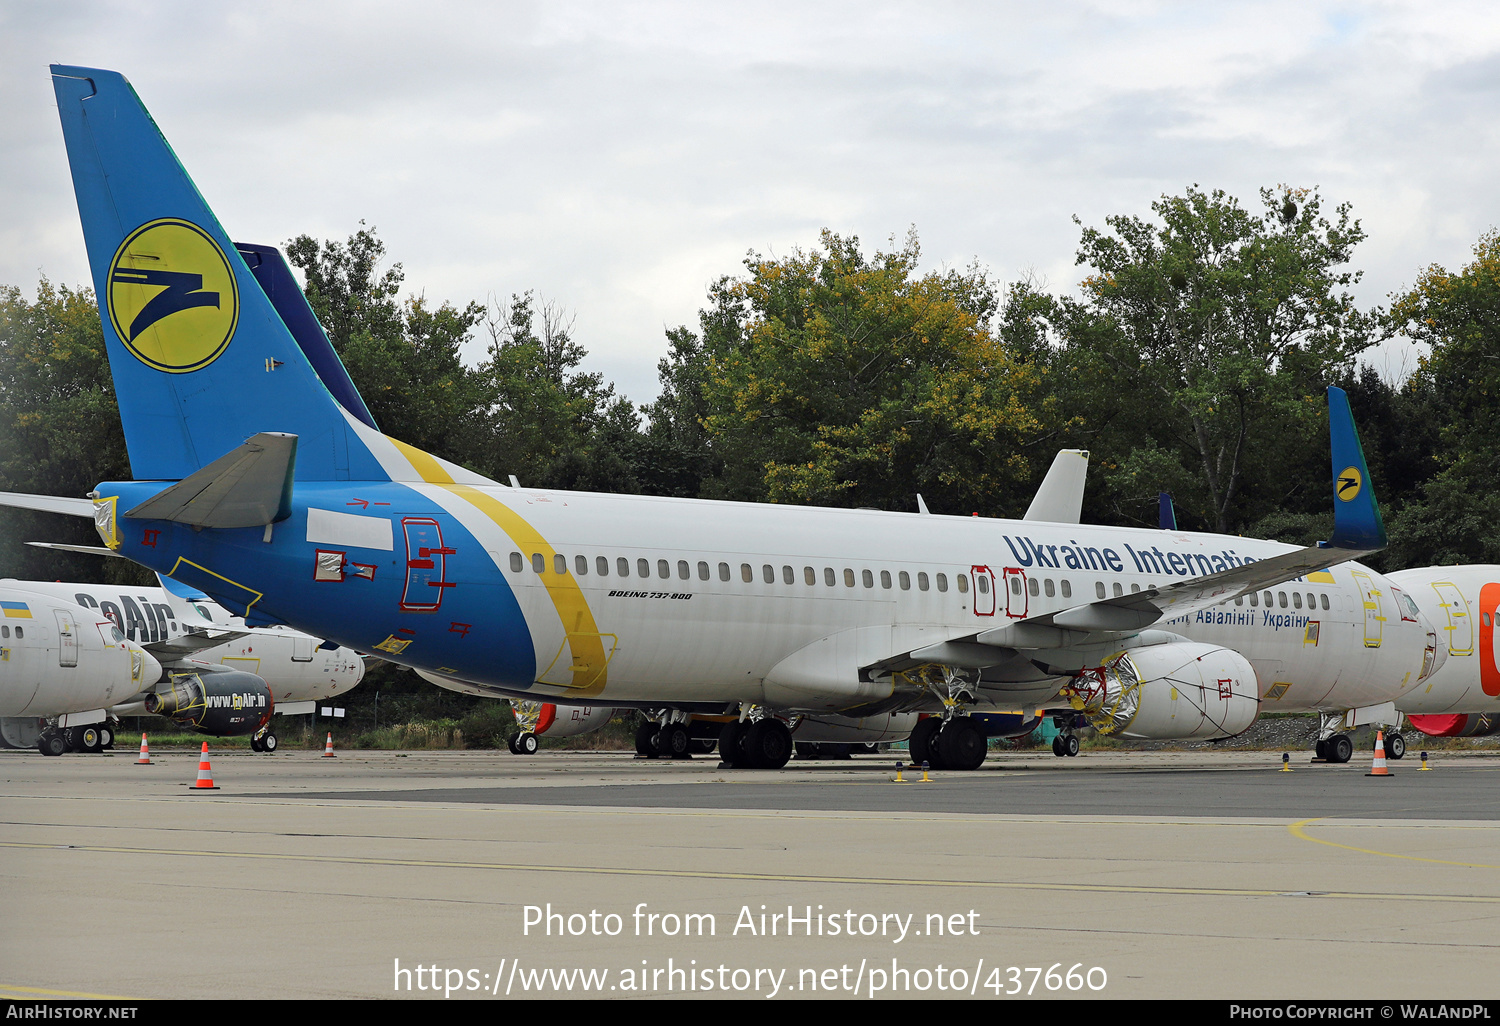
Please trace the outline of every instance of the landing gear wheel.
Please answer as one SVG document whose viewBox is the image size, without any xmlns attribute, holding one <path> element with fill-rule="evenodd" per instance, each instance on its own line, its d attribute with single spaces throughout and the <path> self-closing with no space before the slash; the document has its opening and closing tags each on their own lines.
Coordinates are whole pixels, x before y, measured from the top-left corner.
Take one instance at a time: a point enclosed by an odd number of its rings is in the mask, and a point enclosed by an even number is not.
<svg viewBox="0 0 1500 1026">
<path fill-rule="evenodd" d="M 1080 744 L 1078 737 L 1073 734 L 1067 734 L 1064 743 L 1064 754 L 1068 757 L 1075 757 L 1079 754 Z"/>
<path fill-rule="evenodd" d="M 539 742 L 537 736 L 530 732 L 524 732 L 516 736 L 516 754 L 521 755 L 535 755 L 539 748 Z"/>
<path fill-rule="evenodd" d="M 662 757 L 676 759 L 684 759 L 691 758 L 691 739 L 685 724 L 673 723 L 661 728 L 657 736 L 657 746 Z"/>
<path fill-rule="evenodd" d="M 782 769 L 789 760 L 794 748 L 789 728 L 779 720 L 768 717 L 753 724 L 745 735 L 743 747 L 748 763 L 752 768 L 769 769 Z"/>
<path fill-rule="evenodd" d="M 1328 738 L 1326 744 L 1328 762 L 1341 764 L 1346 763 L 1351 759 L 1353 752 L 1353 744 L 1348 735 L 1340 733 Z"/>
<path fill-rule="evenodd" d="M 718 747 L 722 762 L 729 767 L 745 767 L 749 766 L 742 744 L 748 725 L 736 720 L 725 724 L 721 731 L 718 743 Z"/>
<path fill-rule="evenodd" d="M 277 749 L 280 742 L 274 733 L 268 732 L 261 738 L 262 751 L 269 754 L 274 753 Z"/>
<path fill-rule="evenodd" d="M 1401 760 L 1406 753 L 1406 743 L 1403 735 L 1398 732 L 1394 732 L 1385 739 L 1385 751 L 1388 758 L 1392 760 Z"/>
<path fill-rule="evenodd" d="M 36 745 L 44 756 L 59 756 L 65 753 L 69 747 L 67 740 L 61 733 L 55 732 L 41 734 Z"/>
<path fill-rule="evenodd" d="M 713 753 L 717 745 L 716 739 L 710 738 L 697 738 L 692 740 L 691 751 L 697 754 L 701 754 L 705 755 Z"/>
<path fill-rule="evenodd" d="M 84 752 L 91 753 L 98 753 L 102 751 L 103 745 L 103 739 L 99 728 L 92 726 L 81 728 L 79 736 L 79 749 Z"/>
<path fill-rule="evenodd" d="M 634 741 L 636 753 L 642 757 L 652 759 L 657 758 L 659 754 L 656 743 L 658 734 L 661 728 L 654 721 L 646 720 L 639 724 L 635 732 Z"/>
<path fill-rule="evenodd" d="M 61 735 L 66 746 L 66 750 L 76 752 L 84 750 L 82 736 L 84 728 L 74 727 L 62 729 Z"/>
<path fill-rule="evenodd" d="M 1052 749 L 1055 756 L 1060 757 L 1066 757 L 1066 753 L 1063 735 L 1058 735 L 1052 739 Z"/>
<path fill-rule="evenodd" d="M 937 746 L 942 762 L 950 769 L 962 771 L 976 770 L 984 761 L 987 753 L 987 740 L 981 730 L 967 717 L 956 717 L 947 724 L 940 733 Z"/>
<path fill-rule="evenodd" d="M 251 742 L 252 751 L 260 752 L 265 750 L 259 737 L 252 736 Z"/>
<path fill-rule="evenodd" d="M 1328 751 L 1328 743 L 1327 739 L 1321 739 L 1316 741 L 1315 746 L 1315 758 L 1327 761 L 1329 760 Z"/>
<path fill-rule="evenodd" d="M 795 755 L 798 760 L 819 760 L 822 756 L 821 747 L 818 743 L 810 742 L 795 742 Z"/>
<path fill-rule="evenodd" d="M 909 736 L 908 747 L 912 766 L 920 767 L 924 763 L 932 764 L 933 760 L 934 739 L 942 727 L 942 720 L 930 717 L 919 720 Z"/>
</svg>

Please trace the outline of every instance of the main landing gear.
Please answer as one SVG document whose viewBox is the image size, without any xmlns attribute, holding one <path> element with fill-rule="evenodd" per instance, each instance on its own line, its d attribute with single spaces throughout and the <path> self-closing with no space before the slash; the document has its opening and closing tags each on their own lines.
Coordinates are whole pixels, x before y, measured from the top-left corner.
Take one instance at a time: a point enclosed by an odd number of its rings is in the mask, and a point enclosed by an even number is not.
<svg viewBox="0 0 1500 1026">
<path fill-rule="evenodd" d="M 716 744 L 713 738 L 694 737 L 690 727 L 690 721 L 681 713 L 670 710 L 653 715 L 648 713 L 637 728 L 634 739 L 637 756 L 643 758 L 691 759 L 694 754 L 709 754 Z"/>
<path fill-rule="evenodd" d="M 1074 757 L 1078 755 L 1080 748 L 1080 743 L 1077 735 L 1070 732 L 1053 737 L 1052 748 L 1054 755 L 1061 757 Z"/>
<path fill-rule="evenodd" d="M 507 743 L 512 754 L 521 755 L 533 755 L 539 750 L 539 741 L 536 735 L 528 730 L 511 736 Z"/>
<path fill-rule="evenodd" d="M 926 763 L 934 770 L 975 770 L 985 761 L 988 744 L 987 735 L 968 716 L 956 715 L 948 719 L 934 716 L 919 720 L 909 737 L 908 746 L 912 764 L 916 766 Z"/>
<path fill-rule="evenodd" d="M 268 728 L 263 728 L 251 737 L 251 750 L 267 753 L 274 753 L 279 746 L 279 741 L 276 735 Z"/>
<path fill-rule="evenodd" d="M 58 756 L 68 752 L 99 753 L 114 746 L 114 730 L 107 722 L 82 726 L 62 728 L 49 726 L 38 735 L 37 748 L 46 756 Z"/>
<path fill-rule="evenodd" d="M 748 721 L 738 719 L 725 724 L 721 732 L 718 744 L 723 764 L 731 768 L 782 769 L 790 759 L 794 749 L 790 728 L 782 721 L 759 710 L 752 710 L 750 715 L 759 717 Z"/>
</svg>

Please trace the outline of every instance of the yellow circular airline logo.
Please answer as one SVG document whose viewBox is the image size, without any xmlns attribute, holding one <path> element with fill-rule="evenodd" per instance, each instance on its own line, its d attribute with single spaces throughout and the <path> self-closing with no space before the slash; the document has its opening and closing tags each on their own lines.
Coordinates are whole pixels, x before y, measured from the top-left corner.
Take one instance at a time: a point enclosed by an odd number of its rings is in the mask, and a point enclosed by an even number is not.
<svg viewBox="0 0 1500 1026">
<path fill-rule="evenodd" d="M 204 229 L 179 218 L 164 218 L 145 223 L 127 237 L 116 252 L 109 271 L 107 305 L 111 324 L 121 341 L 143 363 L 168 373 L 185 373 L 207 366 L 223 352 L 233 337 L 238 317 L 238 294 L 235 276 L 221 248 Z"/>
<path fill-rule="evenodd" d="M 1336 477 L 1336 497 L 1341 501 L 1350 502 L 1359 495 L 1362 485 L 1362 475 L 1357 467 L 1349 466 Z"/>
</svg>

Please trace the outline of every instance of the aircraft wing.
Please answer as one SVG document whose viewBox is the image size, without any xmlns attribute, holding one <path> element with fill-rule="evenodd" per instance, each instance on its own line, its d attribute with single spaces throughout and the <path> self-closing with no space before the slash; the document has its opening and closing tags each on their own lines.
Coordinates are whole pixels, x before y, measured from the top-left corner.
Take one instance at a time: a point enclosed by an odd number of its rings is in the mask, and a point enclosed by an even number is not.
<svg viewBox="0 0 1500 1026">
<path fill-rule="evenodd" d="M 1093 650 L 1115 646 L 1156 625 L 1382 550 L 1386 544 L 1386 535 L 1345 392 L 1336 388 L 1328 388 L 1336 524 L 1330 541 L 1158 588 L 1152 588 L 1022 619 L 994 628 L 972 632 L 888 658 L 865 668 L 873 677 L 929 663 L 967 668 L 1004 667 L 1018 656 L 1053 666 L 1085 665 Z M 1151 631 L 1163 640 L 1171 639 L 1166 631 Z M 1061 659 L 1055 650 L 1074 650 Z"/>
<path fill-rule="evenodd" d="M 85 517 L 94 519 L 94 505 L 91 499 L 19 493 L 0 492 L 0 506 L 15 507 Z"/>
<path fill-rule="evenodd" d="M 140 646 L 150 652 L 165 665 L 171 660 L 185 658 L 204 650 L 226 644 L 247 636 L 248 632 L 228 630 L 213 633 L 199 632 L 184 635 L 173 639 L 144 644 Z"/>
</svg>

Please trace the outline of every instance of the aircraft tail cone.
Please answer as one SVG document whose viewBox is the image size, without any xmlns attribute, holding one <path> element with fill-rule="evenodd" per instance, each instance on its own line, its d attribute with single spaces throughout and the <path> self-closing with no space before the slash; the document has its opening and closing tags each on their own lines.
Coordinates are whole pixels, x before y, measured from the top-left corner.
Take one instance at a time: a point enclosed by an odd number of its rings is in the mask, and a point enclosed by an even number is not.
<svg viewBox="0 0 1500 1026">
<path fill-rule="evenodd" d="M 331 732 L 328 732 L 325 746 L 325 750 L 322 757 L 327 758 L 331 758 L 336 757 L 334 752 Z"/>
<path fill-rule="evenodd" d="M 190 788 L 194 790 L 215 790 L 219 789 L 213 782 L 208 752 L 208 742 L 204 741 L 202 745 L 196 782 Z"/>
<path fill-rule="evenodd" d="M 1390 777 L 1394 776 L 1387 767 L 1383 741 L 1383 731 L 1378 731 L 1377 736 L 1371 773 L 1364 774 L 1368 777 Z"/>
<path fill-rule="evenodd" d="M 139 765 L 150 765 L 152 762 L 149 756 L 149 750 L 146 732 L 142 732 L 139 756 L 134 764 Z"/>
</svg>

